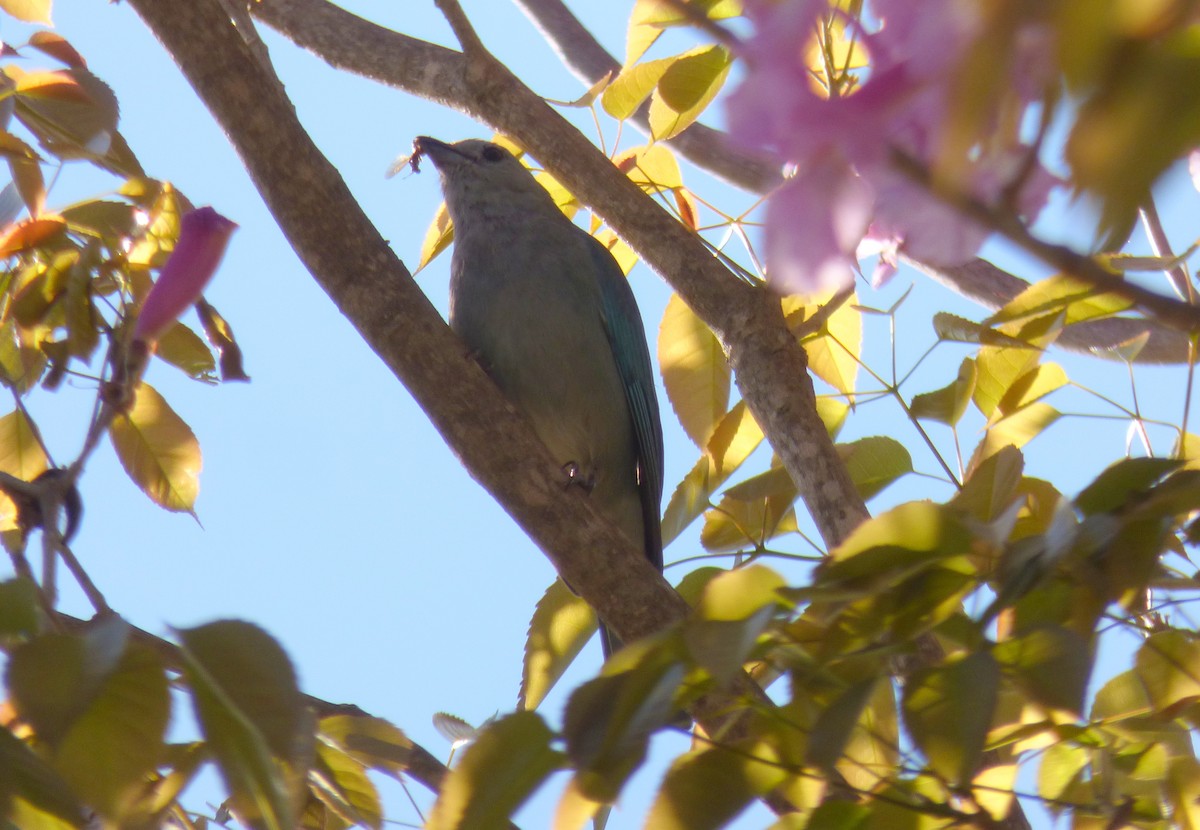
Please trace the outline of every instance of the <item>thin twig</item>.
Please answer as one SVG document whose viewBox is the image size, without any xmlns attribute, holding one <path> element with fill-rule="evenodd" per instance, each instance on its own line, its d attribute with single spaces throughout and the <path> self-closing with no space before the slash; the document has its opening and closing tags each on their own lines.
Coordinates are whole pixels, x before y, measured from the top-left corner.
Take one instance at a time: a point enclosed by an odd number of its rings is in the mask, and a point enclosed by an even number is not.
<svg viewBox="0 0 1200 830">
<path fill-rule="evenodd" d="M 481 41 L 457 0 L 435 0 L 435 4 L 441 12 L 450 26 L 465 55 L 469 57 L 480 54 L 486 51 Z"/>
<path fill-rule="evenodd" d="M 988 205 L 971 195 L 961 191 L 950 191 L 935 186 L 930 170 L 919 160 L 902 150 L 893 148 L 892 157 L 895 168 L 926 188 L 929 193 L 957 209 L 965 216 L 998 233 L 1053 267 L 1087 282 L 1098 289 L 1124 297 L 1153 314 L 1164 323 L 1184 332 L 1200 332 L 1200 308 L 1159 294 L 1127 281 L 1107 270 L 1092 258 L 1078 253 L 1065 246 L 1047 242 L 1034 236 L 1017 216 L 1009 211 Z"/>
</svg>

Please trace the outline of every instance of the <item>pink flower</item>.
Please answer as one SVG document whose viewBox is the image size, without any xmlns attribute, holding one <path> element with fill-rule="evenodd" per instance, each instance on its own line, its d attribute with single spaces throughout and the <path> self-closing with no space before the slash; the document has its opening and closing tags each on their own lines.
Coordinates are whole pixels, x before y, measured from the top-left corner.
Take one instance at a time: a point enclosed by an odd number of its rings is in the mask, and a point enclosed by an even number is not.
<svg viewBox="0 0 1200 830">
<path fill-rule="evenodd" d="M 175 247 L 154 285 L 143 302 L 134 330 L 134 339 L 149 342 L 155 341 L 165 333 L 183 312 L 198 300 L 219 265 L 236 224 L 218 213 L 211 207 L 202 207 L 189 212 L 182 217 L 179 237 Z"/>
<path fill-rule="evenodd" d="M 1006 197 L 1032 148 L 1021 141 L 986 132 L 966 150 L 967 158 L 947 159 L 945 152 L 964 152 L 961 143 L 943 146 L 956 98 L 955 76 L 968 48 L 987 34 L 982 3 L 969 0 L 871 0 L 866 19 L 879 21 L 869 30 L 853 19 L 844 21 L 863 43 L 871 63 L 847 96 L 826 98 L 815 87 L 806 60 L 823 15 L 829 12 L 828 0 L 746 0 L 746 10 L 757 31 L 743 50 L 749 69 L 746 80 L 730 99 L 728 113 L 735 138 L 752 147 L 770 150 L 794 164 L 798 173 L 770 199 L 766 230 L 768 280 L 787 292 L 815 293 L 835 283 L 849 284 L 856 270 L 854 251 L 872 249 L 889 254 L 875 275 L 886 279 L 900 253 L 942 264 L 957 264 L 975 255 L 988 233 L 895 165 L 899 153 L 930 169 L 960 171 L 952 185 L 963 195 L 991 205 Z M 1024 109 L 1034 104 L 1054 72 L 1053 44 L 1036 20 L 1019 28 L 1011 43 L 1011 59 L 996 71 L 1004 73 L 1010 103 Z M 1036 217 L 1056 181 L 1037 163 L 1018 189 L 1014 207 L 1026 218 Z M 1000 116 L 985 112 L 983 131 Z"/>
<path fill-rule="evenodd" d="M 835 289 L 851 282 L 857 267 L 855 251 L 866 231 L 871 217 L 874 199 L 869 187 L 845 162 L 835 158 L 827 158 L 800 171 L 774 194 L 768 204 L 766 243 L 767 275 L 771 283 L 790 293 L 818 293 L 826 289 Z"/>
</svg>

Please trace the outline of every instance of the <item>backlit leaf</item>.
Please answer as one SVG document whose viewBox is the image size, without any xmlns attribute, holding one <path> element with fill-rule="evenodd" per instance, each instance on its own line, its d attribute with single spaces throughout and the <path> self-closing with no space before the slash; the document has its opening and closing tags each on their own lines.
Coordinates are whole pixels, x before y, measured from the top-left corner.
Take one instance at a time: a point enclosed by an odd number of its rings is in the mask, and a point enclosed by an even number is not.
<svg viewBox="0 0 1200 830">
<path fill-rule="evenodd" d="M 719 92 L 731 68 L 732 56 L 723 46 L 706 46 L 680 56 L 662 75 L 652 96 L 649 114 L 650 131 L 654 140 L 664 140 L 677 135 L 695 122 Z"/>
<path fill-rule="evenodd" d="M 319 726 L 321 739 L 331 741 L 367 767 L 380 770 L 395 776 L 404 772 L 410 762 L 413 745 L 400 729 L 383 719 L 362 715 L 333 715 L 321 719 Z"/>
<path fill-rule="evenodd" d="M 555 580 L 538 602 L 529 626 L 525 649 L 521 687 L 518 704 L 520 708 L 532 710 L 537 708 L 550 690 L 570 665 L 595 632 L 597 625 L 595 614 L 583 599 L 574 594 L 562 580 Z"/>
<path fill-rule="evenodd" d="M 976 378 L 975 362 L 969 358 L 965 358 L 960 365 L 956 379 L 946 386 L 932 392 L 915 395 L 909 407 L 913 415 L 918 418 L 935 420 L 950 426 L 956 425 L 965 412 L 975 388 Z"/>
<path fill-rule="evenodd" d="M 685 673 L 680 663 L 649 660 L 638 664 L 635 668 L 615 674 L 607 674 L 587 682 L 574 691 L 568 702 L 564 716 L 563 735 L 567 743 L 567 753 L 577 770 L 576 778 L 581 793 L 591 800 L 609 802 L 615 799 L 624 783 L 645 758 L 649 737 L 653 731 L 668 722 L 674 713 L 674 695 Z"/>
<path fill-rule="evenodd" d="M 207 343 L 189 327 L 177 321 L 155 343 L 155 355 L 166 362 L 180 369 L 193 379 L 215 381 L 216 361 Z"/>
<path fill-rule="evenodd" d="M 35 23 L 51 24 L 51 16 L 52 0 L 0 0 L 0 8 L 10 15 L 19 20 Z"/>
<path fill-rule="evenodd" d="M 607 87 L 601 97 L 602 106 L 609 115 L 618 120 L 627 120 L 650 95 L 666 71 L 681 56 L 675 56 L 646 62 L 625 67 L 617 77 Z"/>
<path fill-rule="evenodd" d="M 33 427 L 23 410 L 16 410 L 0 418 L 0 470 L 29 483 L 48 468 L 48 460 L 43 449 L 34 432 Z M 10 530 L 16 528 L 17 510 L 9 496 L 0 491 L 0 530 Z"/>
<path fill-rule="evenodd" d="M 707 509 L 712 495 L 745 461 L 763 440 L 764 434 L 742 401 L 738 401 L 720 421 L 708 439 L 706 451 L 672 493 L 662 520 L 662 532 L 664 546 L 674 540 L 693 520 Z"/>
<path fill-rule="evenodd" d="M 1155 709 L 1164 710 L 1181 703 L 1200 699 L 1200 643 L 1184 632 L 1172 630 L 1155 633 L 1147 639 L 1138 650 L 1135 660 L 1137 676 L 1141 681 Z"/>
<path fill-rule="evenodd" d="M 904 720 L 913 739 L 925 755 L 934 771 L 951 782 L 969 782 L 977 771 L 997 700 L 1000 672 L 995 660 L 988 652 L 978 652 L 940 666 L 917 669 L 905 684 L 903 699 Z"/>
<path fill-rule="evenodd" d="M 906 448 L 896 440 L 885 436 L 871 436 L 846 444 L 836 444 L 837 452 L 845 465 L 858 492 L 865 499 L 871 498 L 903 475 L 913 472 L 912 460 Z"/>
<path fill-rule="evenodd" d="M 508 830 L 510 816 L 549 775 L 562 766 L 562 756 L 549 745 L 554 735 L 537 714 L 530 712 L 518 712 L 494 722 L 465 752 L 459 762 L 443 782 L 439 796 L 425 826 L 429 830 Z"/>
<path fill-rule="evenodd" d="M 169 406 L 154 388 L 142 382 L 136 389 L 133 403 L 128 411 L 117 415 L 110 426 L 109 433 L 119 459 L 130 478 L 157 504 L 171 511 L 192 512 L 198 492 L 201 457 L 199 445 L 190 428 Z"/>
<path fill-rule="evenodd" d="M 187 676 L 198 721 L 240 815 L 270 830 L 286 830 L 294 826 L 300 794 L 298 786 L 307 770 L 306 740 L 312 742 L 312 726 L 302 703 L 291 663 L 279 645 L 259 627 L 244 622 L 224 620 L 179 632 Z"/>
<path fill-rule="evenodd" d="M 1133 305 L 1129 299 L 1113 294 L 1099 291 L 1091 283 L 1068 275 L 1058 274 L 1034 283 L 1005 305 L 987 321 L 991 325 L 1026 319 L 1051 313 L 1065 312 L 1064 324 L 1068 325 L 1113 315 L 1129 308 Z"/>
<path fill-rule="evenodd" d="M 658 355 L 664 383 L 671 405 L 689 437 L 702 448 L 716 425 L 728 410 L 730 392 L 731 372 L 720 343 L 709 327 L 695 315 L 677 294 L 672 294 L 665 310 L 659 332 Z"/>
<path fill-rule="evenodd" d="M 679 756 L 671 765 L 651 807 L 646 826 L 662 830 L 713 830 L 724 827 L 740 813 L 758 793 L 754 781 L 747 773 L 747 764 L 742 754 L 718 746 L 699 750 Z"/>
</svg>

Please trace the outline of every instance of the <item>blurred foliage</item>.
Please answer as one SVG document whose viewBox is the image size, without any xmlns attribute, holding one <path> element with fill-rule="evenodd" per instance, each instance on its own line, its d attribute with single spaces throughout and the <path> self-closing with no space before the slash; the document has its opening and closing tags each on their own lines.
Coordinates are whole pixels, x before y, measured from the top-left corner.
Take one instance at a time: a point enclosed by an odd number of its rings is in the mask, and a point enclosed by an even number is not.
<svg viewBox="0 0 1200 830">
<path fill-rule="evenodd" d="M 832 551 L 803 535 L 795 483 L 762 447 L 765 435 L 738 397 L 720 339 L 677 296 L 669 302 L 658 332 L 658 359 L 671 408 L 699 455 L 666 504 L 662 535 L 668 544 L 698 521 L 700 552 L 679 553 L 677 564 L 702 562 L 676 581 L 696 613 L 681 625 L 622 649 L 597 676 L 570 692 L 561 724 L 536 711 L 595 630 L 593 612 L 560 581 L 550 587 L 531 617 L 519 706 L 476 729 L 449 714 L 437 721 L 462 756 L 442 781 L 427 827 L 502 828 L 529 795 L 557 772 L 569 776 L 554 827 L 601 826 L 659 730 L 684 729 L 678 713 L 746 672 L 768 690 L 773 703 L 742 701 L 748 729 L 736 742 L 697 729 L 691 749 L 671 763 L 646 821 L 653 828 L 720 828 L 768 793 L 797 807 L 777 828 L 997 827 L 1019 796 L 1085 828 L 1200 826 L 1200 770 L 1191 735 L 1200 720 L 1200 639 L 1182 608 L 1200 588 L 1189 553 L 1200 538 L 1200 438 L 1188 432 L 1186 416 L 1156 419 L 1103 390 L 1079 393 L 1066 365 L 1048 359 L 1062 334 L 1092 321 L 1136 316 L 1128 302 L 1067 274 L 1040 281 L 984 320 L 936 314 L 929 350 L 901 373 L 897 367 L 899 310 L 860 306 L 858 296 L 782 297 L 779 311 L 809 357 L 822 421 L 835 441 L 861 408 L 889 401 L 900 413 L 896 435 L 855 437 L 835 445 L 859 494 L 873 500 L 896 482 L 939 484 L 951 497 L 906 501 L 883 510 Z M 418 750 L 396 726 L 356 711 L 330 714 L 300 692 L 290 660 L 274 638 L 250 623 L 225 620 L 173 633 L 173 645 L 133 629 L 104 606 L 90 623 L 68 627 L 54 612 L 54 585 L 35 581 L 24 550 L 33 528 L 52 538 L 54 521 L 32 517 L 11 480 L 0 503 L 0 530 L 19 574 L 0 584 L 0 647 L 8 658 L 0 716 L 0 825 L 45 830 L 73 827 L 202 827 L 235 819 L 256 829 L 382 827 L 379 775 L 405 779 Z M 145 359 L 128 341 L 132 320 L 174 245 L 189 201 L 168 183 L 148 178 L 118 131 L 116 99 L 63 37 L 42 31 L 25 46 L 62 66 L 26 71 L 10 47 L 0 68 L 0 151 L 11 172 L 0 238 L 0 379 L 19 404 L 0 420 L 0 473 L 26 484 L 57 467 L 20 400 L 72 376 L 93 393 L 93 432 L 108 434 L 129 477 L 164 509 L 195 511 L 200 448 L 188 425 L 141 376 Z M 1063 88 L 1045 91 L 1047 113 L 1065 120 L 1070 184 L 1102 205 L 1099 235 L 1121 242 L 1155 180 L 1200 139 L 1197 7 L 1186 0 L 1059 0 L 1042 4 L 989 4 L 997 32 L 1015 31 L 1011 15 L 1035 15 L 1055 34 Z M 635 0 L 622 71 L 573 104 L 625 121 L 645 105 L 654 140 L 678 135 L 713 103 L 736 60 L 724 45 L 647 58 L 664 31 L 704 18 L 713 26 L 741 14 L 739 2 Z M 1127 421 L 1144 457 L 1095 456 L 1093 481 L 1073 496 L 1025 470 L 1040 434 L 1062 420 L 1105 417 Z M 725 213 L 693 192 L 671 147 L 655 142 L 613 154 L 614 164 L 723 255 L 728 241 L 746 239 L 747 215 Z M 229 323 L 201 300 L 199 331 L 177 322 L 151 354 L 203 383 L 245 378 Z M 848 22 L 862 3 L 840 1 L 806 51 L 815 81 L 836 94 L 854 94 L 856 73 L 870 65 Z M 48 173 L 71 160 L 95 164 L 116 177 L 111 195 L 49 210 Z M 205 764 L 218 768 L 230 798 L 211 818 L 187 811 L 179 799 Z M 1133 643 L 1125 668 L 1109 678 L 1095 678 L 1098 645 L 1116 631 Z M 1000 95 L 982 58 L 961 68 L 962 100 Z M 421 268 L 448 248 L 454 231 L 440 210 L 418 257 Z M 886 325 L 892 350 L 889 370 L 873 368 L 863 357 L 874 323 Z M 917 371 L 932 352 L 956 349 L 955 369 L 915 390 Z M 169 743 L 167 722 L 184 705 L 195 713 L 196 741 Z M 25 20 L 49 20 L 49 0 L 0 0 L 0 8 Z M 637 256 L 594 218 L 590 226 L 628 272 Z M 584 207 L 550 175 L 540 179 L 569 216 Z M 1133 369 L 1144 338 L 1098 356 Z M 978 107 L 963 105 L 953 135 L 976 136 Z M 1148 429 L 1173 435 L 1172 451 L 1154 458 Z M 1018 772 L 1034 769 L 1032 791 L 1017 789 Z M 1192 361 L 1178 368 L 1181 386 L 1192 384 Z M 1182 262 L 1144 257 L 1148 271 Z"/>
</svg>

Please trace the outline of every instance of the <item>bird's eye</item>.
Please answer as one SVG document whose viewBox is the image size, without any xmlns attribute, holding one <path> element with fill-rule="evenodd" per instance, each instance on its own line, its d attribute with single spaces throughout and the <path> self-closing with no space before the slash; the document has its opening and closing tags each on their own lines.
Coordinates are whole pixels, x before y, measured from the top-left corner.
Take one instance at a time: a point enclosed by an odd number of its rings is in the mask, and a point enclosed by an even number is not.
<svg viewBox="0 0 1200 830">
<path fill-rule="evenodd" d="M 484 148 L 483 149 L 481 154 L 483 159 L 490 162 L 496 162 L 500 161 L 505 157 L 505 153 L 500 147 L 493 145 L 489 145 Z"/>
</svg>

